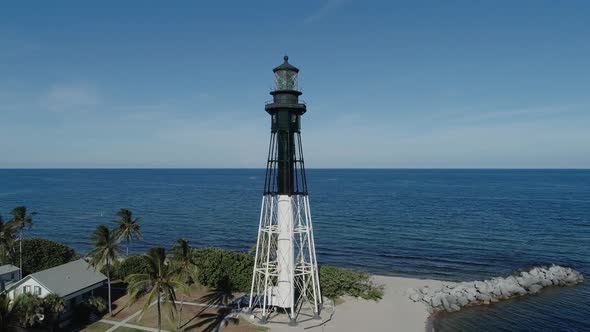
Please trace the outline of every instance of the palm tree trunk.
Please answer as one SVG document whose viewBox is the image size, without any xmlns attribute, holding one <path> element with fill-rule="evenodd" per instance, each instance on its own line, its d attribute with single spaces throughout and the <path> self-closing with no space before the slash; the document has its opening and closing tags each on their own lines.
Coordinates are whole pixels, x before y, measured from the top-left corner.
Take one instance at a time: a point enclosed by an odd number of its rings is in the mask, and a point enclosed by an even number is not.
<svg viewBox="0 0 590 332">
<path fill-rule="evenodd" d="M 112 318 L 113 315 L 112 311 L 111 294 L 111 290 L 110 271 L 110 262 L 108 258 L 107 259 L 107 275 L 108 293 L 108 301 L 109 313 Z"/>
<path fill-rule="evenodd" d="M 178 320 L 177 329 L 180 329 L 182 321 L 181 318 L 183 306 L 184 295 L 181 295 L 181 301 L 179 311 L 179 315 Z"/>
<path fill-rule="evenodd" d="M 157 306 L 158 322 L 158 331 L 161 331 L 161 316 L 160 299 L 160 294 L 158 294 L 157 302 Z"/>
<path fill-rule="evenodd" d="M 22 255 L 22 248 L 23 232 L 24 226 L 21 226 L 20 233 L 19 246 L 20 266 L 20 270 L 19 272 L 20 276 L 19 280 L 22 279 L 23 272 Z"/>
<path fill-rule="evenodd" d="M 126 254 L 127 258 L 129 255 L 129 248 L 130 240 L 131 239 L 127 238 Z"/>
</svg>

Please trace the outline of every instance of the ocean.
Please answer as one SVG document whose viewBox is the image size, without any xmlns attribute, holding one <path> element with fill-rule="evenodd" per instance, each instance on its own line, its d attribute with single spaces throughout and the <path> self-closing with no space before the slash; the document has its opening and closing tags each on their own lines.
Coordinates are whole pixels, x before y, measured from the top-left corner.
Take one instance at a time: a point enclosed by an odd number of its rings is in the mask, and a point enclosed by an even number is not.
<svg viewBox="0 0 590 332">
<path fill-rule="evenodd" d="M 590 279 L 590 170 L 503 170 L 309 169 L 307 173 L 318 258 L 319 263 L 366 270 L 380 274 L 458 281 L 475 280 L 508 275 L 520 269 L 538 265 L 557 264 L 574 267 Z M 144 241 L 132 243 L 130 251 L 140 253 L 153 246 L 169 246 L 182 236 L 194 246 L 217 246 L 246 252 L 255 242 L 264 177 L 264 169 L 49 169 L 20 170 L 2 169 L 0 173 L 0 212 L 6 219 L 11 208 L 21 204 L 38 213 L 34 227 L 25 236 L 41 236 L 66 243 L 82 254 L 89 249 L 89 235 L 97 225 L 111 222 L 117 209 L 126 207 L 142 218 Z M 438 331 L 590 331 L 590 281 L 576 287 L 547 289 L 536 295 L 437 316 L 432 325 Z"/>
</svg>

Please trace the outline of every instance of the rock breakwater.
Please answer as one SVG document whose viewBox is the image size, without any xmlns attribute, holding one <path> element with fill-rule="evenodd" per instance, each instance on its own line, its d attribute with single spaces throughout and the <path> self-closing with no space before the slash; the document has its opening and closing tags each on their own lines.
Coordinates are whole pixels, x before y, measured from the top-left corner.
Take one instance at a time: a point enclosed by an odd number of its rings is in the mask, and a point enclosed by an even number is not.
<svg viewBox="0 0 590 332">
<path fill-rule="evenodd" d="M 487 304 L 512 297 L 538 293 L 542 288 L 550 286 L 571 286 L 583 282 L 584 278 L 582 274 L 571 268 L 554 265 L 548 267 L 535 267 L 528 271 L 523 271 L 518 275 L 481 281 L 449 283 L 436 287 L 409 288 L 406 293 L 412 301 L 426 304 L 430 312 L 445 311 L 451 312 L 459 310 L 463 307 L 471 305 Z"/>
</svg>

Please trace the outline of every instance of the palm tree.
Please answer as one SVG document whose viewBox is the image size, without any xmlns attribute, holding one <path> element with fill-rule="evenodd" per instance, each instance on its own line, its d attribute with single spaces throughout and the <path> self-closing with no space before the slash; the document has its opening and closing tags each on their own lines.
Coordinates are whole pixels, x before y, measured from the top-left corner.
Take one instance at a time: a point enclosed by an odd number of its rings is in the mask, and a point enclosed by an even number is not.
<svg viewBox="0 0 590 332">
<path fill-rule="evenodd" d="M 22 243 L 24 230 L 25 226 L 33 227 L 33 216 L 38 213 L 34 212 L 27 214 L 27 208 L 24 206 L 16 206 L 10 213 L 12 216 L 11 223 L 13 223 L 16 228 L 20 231 L 19 248 L 20 265 L 21 275 L 21 279 L 22 277 L 23 266 L 22 261 Z"/>
<path fill-rule="evenodd" d="M 177 242 L 173 247 L 172 252 L 172 261 L 177 275 L 177 279 L 186 286 L 187 289 L 196 282 L 198 270 L 193 260 L 192 250 L 189 244 L 185 239 L 181 238 Z M 180 329 L 181 323 L 181 318 L 185 292 L 181 292 L 181 300 L 178 318 L 177 329 Z"/>
<path fill-rule="evenodd" d="M 15 234 L 15 229 L 13 224 L 9 222 L 10 223 L 5 223 L 1 215 L 0 218 L 0 253 L 1 263 L 4 264 L 8 262 L 8 261 L 12 262 L 14 257 L 14 243 L 16 235 Z"/>
<path fill-rule="evenodd" d="M 58 324 L 60 314 L 64 312 L 65 308 L 65 304 L 62 298 L 55 294 L 51 293 L 46 296 L 43 300 L 44 313 L 47 318 L 46 322 L 51 332 L 55 329 L 57 322 Z"/>
<path fill-rule="evenodd" d="M 9 332 L 15 331 L 16 313 L 13 309 L 14 309 L 14 303 L 11 304 L 10 298 L 5 294 L 0 294 L 0 331 L 4 331 Z"/>
<path fill-rule="evenodd" d="M 96 268 L 106 267 L 108 291 L 108 302 L 109 312 L 111 316 L 113 315 L 112 311 L 111 294 L 111 282 L 110 277 L 111 265 L 121 251 L 114 233 L 105 225 L 99 225 L 92 235 L 91 239 L 95 247 L 86 256 L 90 259 L 89 263 Z"/>
<path fill-rule="evenodd" d="M 120 220 L 113 220 L 116 224 L 115 229 L 119 241 L 126 240 L 126 255 L 129 256 L 129 244 L 133 237 L 139 240 L 143 239 L 139 224 L 143 217 L 138 217 L 134 219 L 131 211 L 125 208 L 122 208 L 115 214 L 120 217 Z"/>
<path fill-rule="evenodd" d="M 14 312 L 17 325 L 21 327 L 29 328 L 40 322 L 40 317 L 43 311 L 42 304 L 42 300 L 34 294 L 28 293 L 22 293 L 17 295 L 12 304 L 12 308 L 11 311 Z"/>
<path fill-rule="evenodd" d="M 168 311 L 168 317 L 172 322 L 176 308 L 176 294 L 175 289 L 184 287 L 181 283 L 176 280 L 176 274 L 174 270 L 170 265 L 166 264 L 166 253 L 164 248 L 152 248 L 143 257 L 148 265 L 148 273 L 132 274 L 126 278 L 128 294 L 130 299 L 128 305 L 130 305 L 137 301 L 143 294 L 147 294 L 145 302 L 140 314 L 139 319 L 146 313 L 151 304 L 155 301 L 157 305 L 158 325 L 158 331 L 161 331 L 161 306 L 164 305 Z"/>
</svg>

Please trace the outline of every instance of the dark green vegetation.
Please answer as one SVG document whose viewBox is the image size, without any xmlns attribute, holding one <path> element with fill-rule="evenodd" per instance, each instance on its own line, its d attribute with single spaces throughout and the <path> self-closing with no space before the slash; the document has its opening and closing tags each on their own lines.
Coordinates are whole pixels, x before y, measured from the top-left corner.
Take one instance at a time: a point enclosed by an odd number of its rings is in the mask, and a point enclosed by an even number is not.
<svg viewBox="0 0 590 332">
<path fill-rule="evenodd" d="M 347 295 L 370 300 L 378 300 L 382 298 L 383 294 L 382 287 L 373 283 L 368 272 L 338 268 L 330 266 L 322 266 L 320 269 L 320 282 L 322 294 L 324 296 L 332 299 Z"/>
<path fill-rule="evenodd" d="M 0 294 L 0 331 L 20 331 L 24 328 L 29 328 L 37 325 L 47 331 L 53 331 L 57 322 L 57 317 L 64 309 L 63 301 L 58 297 L 54 295 L 50 295 L 43 299 L 41 299 L 32 294 L 25 293 L 19 295 L 12 301 L 4 294 Z M 47 317 L 42 322 L 40 319 L 41 315 Z"/>
<path fill-rule="evenodd" d="M 199 283 L 205 286 L 214 288 L 219 286 L 223 283 L 229 282 L 233 291 L 250 291 L 254 261 L 254 257 L 250 254 L 235 252 L 218 248 L 206 247 L 208 248 L 199 248 L 193 250 L 193 258 L 198 269 L 198 279 Z"/>
<path fill-rule="evenodd" d="M 39 271 L 47 269 L 67 263 L 78 258 L 73 249 L 61 243 L 42 238 L 25 238 L 22 245 L 23 249 L 23 276 Z M 18 262 L 13 262 L 12 265 L 17 265 Z"/>
<path fill-rule="evenodd" d="M 126 279 L 129 275 L 136 274 L 147 273 L 149 268 L 148 262 L 145 260 L 143 255 L 132 255 L 127 257 L 122 261 L 114 265 L 113 272 L 113 276 L 122 280 Z"/>
<path fill-rule="evenodd" d="M 87 322 L 91 314 L 96 314 L 94 315 L 100 316 L 107 312 L 107 303 L 103 298 L 99 297 L 92 296 L 84 300 L 84 301 L 77 305 L 75 309 L 78 320 L 82 322 Z"/>
</svg>

